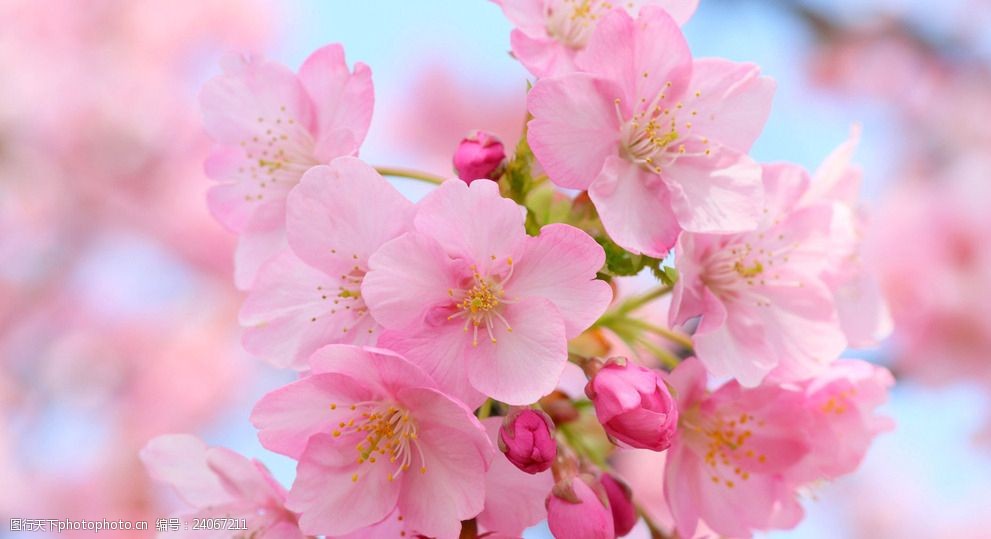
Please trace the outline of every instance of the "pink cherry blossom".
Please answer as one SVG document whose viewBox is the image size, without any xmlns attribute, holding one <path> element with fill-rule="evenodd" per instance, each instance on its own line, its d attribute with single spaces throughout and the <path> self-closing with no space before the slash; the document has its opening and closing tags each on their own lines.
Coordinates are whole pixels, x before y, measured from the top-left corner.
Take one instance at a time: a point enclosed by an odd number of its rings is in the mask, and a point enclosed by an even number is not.
<svg viewBox="0 0 991 539">
<path fill-rule="evenodd" d="M 856 347 L 873 346 L 891 333 L 893 324 L 887 304 L 875 275 L 875 269 L 865 254 L 864 238 L 868 225 L 868 220 L 858 200 L 862 171 L 851 163 L 853 155 L 860 138 L 860 129 L 855 125 L 849 139 L 838 147 L 817 169 L 808 188 L 801 200 L 800 205 L 827 204 L 833 209 L 830 235 L 833 241 L 832 255 L 833 261 L 825 271 L 823 278 L 833 291 L 841 326 L 850 345 Z"/>
<path fill-rule="evenodd" d="M 771 370 L 778 369 L 799 380 L 818 372 L 844 349 L 846 342 L 837 314 L 832 290 L 823 279 L 834 245 L 831 229 L 832 211 L 829 205 L 794 207 L 807 188 L 809 178 L 799 167 L 788 165 L 769 165 L 764 167 L 764 179 L 767 196 L 762 222 L 755 231 L 735 235 L 683 234 L 676 249 L 676 265 L 680 273 L 673 295 L 670 319 L 672 324 L 680 324 L 698 315 L 702 317 L 693 338 L 697 356 L 715 376 L 733 376 L 746 386 L 756 386 Z"/>
<path fill-rule="evenodd" d="M 297 476 L 288 496 L 287 506 L 300 514 L 300 528 L 309 535 L 344 535 L 378 523 L 394 512 L 403 517 L 404 525 L 422 534 L 439 538 L 458 537 L 461 521 L 476 516 L 483 508 L 485 475 L 495 451 L 479 422 L 465 406 L 437 390 L 433 381 L 423 370 L 389 351 L 344 345 L 328 345 L 310 356 L 311 375 L 263 396 L 251 415 L 264 447 L 299 460 Z"/>
<path fill-rule="evenodd" d="M 614 524 L 606 491 L 597 479 L 587 474 L 581 474 L 571 477 L 566 477 L 557 482 L 546 501 L 549 528 L 554 537 L 581 539 L 611 539 L 615 537 Z"/>
<path fill-rule="evenodd" d="M 575 60 L 583 72 L 539 80 L 528 96 L 528 109 L 535 118 L 529 122 L 528 140 L 537 159 L 555 184 L 566 188 L 587 189 L 607 232 L 616 243 L 633 252 L 662 257 L 674 243 L 680 230 L 711 233 L 741 232 L 756 227 L 761 201 L 760 167 L 745 155 L 763 127 L 769 112 L 775 83 L 761 76 L 756 66 L 715 59 L 693 60 L 677 24 L 660 8 L 645 5 L 636 21 L 619 9 L 603 17 L 585 49 Z"/>
<path fill-rule="evenodd" d="M 240 321 L 247 329 L 244 335 L 245 349 L 281 367 L 305 368 L 307 357 L 319 347 L 331 343 L 354 344 L 374 344 L 380 327 L 369 315 L 360 291 L 370 255 L 383 244 L 411 228 L 414 209 L 413 204 L 406 199 L 370 166 L 353 157 L 340 157 L 328 166 L 315 166 L 305 173 L 297 188 L 288 196 L 286 231 L 290 248 L 263 265 L 257 280 L 240 313 Z"/>
<path fill-rule="evenodd" d="M 348 70 L 342 46 L 335 44 L 320 48 L 306 59 L 297 75 L 282 65 L 255 57 L 227 57 L 223 63 L 224 73 L 207 82 L 200 96 L 206 130 L 218 145 L 205 164 L 207 175 L 222 182 L 210 190 L 208 200 L 212 212 L 221 223 L 240 236 L 236 262 L 236 278 L 239 288 L 250 288 L 259 267 L 284 245 L 285 200 L 289 192 L 311 166 L 328 163 L 336 157 L 356 154 L 370 123 L 374 97 L 370 69 L 358 62 L 353 72 Z"/>
<path fill-rule="evenodd" d="M 692 537 L 700 521 L 720 535 L 749 538 L 755 530 L 788 529 L 800 522 L 803 512 L 796 495 L 805 485 L 851 473 L 859 466 L 873 437 L 891 427 L 891 420 L 873 415 L 876 407 L 886 399 L 886 392 L 893 382 L 889 371 L 861 361 L 844 360 L 833 363 L 823 375 L 795 384 L 772 383 L 748 390 L 734 380 L 711 392 L 707 391 L 705 368 L 693 357 L 676 368 L 669 380 L 677 391 L 682 415 L 679 434 L 668 453 L 665 472 L 665 496 L 679 534 Z"/>
<path fill-rule="evenodd" d="M 284 507 L 286 492 L 273 478 L 262 464 L 224 448 L 209 448 L 200 440 L 190 435 L 164 435 L 151 440 L 141 452 L 141 458 L 153 478 L 171 485 L 183 500 L 195 509 L 187 517 L 206 518 L 222 517 L 246 519 L 249 534 L 253 537 L 272 539 L 302 539 L 296 515 Z M 176 537 L 202 537 L 203 531 L 184 528 L 170 534 Z"/>
<path fill-rule="evenodd" d="M 491 0 L 501 7 L 505 15 L 516 27 L 511 34 L 512 54 L 536 77 L 548 77 L 576 71 L 575 58 L 578 52 L 585 48 L 599 21 L 611 11 L 618 8 L 632 11 L 643 5 L 657 5 L 665 8 L 678 23 L 683 23 L 689 19 L 697 7 L 699 0 L 625 0 L 615 3 L 605 0 Z"/>
<path fill-rule="evenodd" d="M 482 529 L 488 532 L 496 532 L 512 536 L 520 536 L 525 529 L 536 524 L 547 517 L 547 513 L 544 502 L 553 485 L 553 479 L 550 471 L 545 470 L 535 473 L 528 473 L 519 469 L 507 459 L 498 455 L 493 460 L 485 481 L 485 502 L 483 511 L 477 516 L 477 522 Z M 481 420 L 493 444 L 498 444 L 502 419 L 493 417 Z"/>
<path fill-rule="evenodd" d="M 594 277 L 604 262 L 603 249 L 580 229 L 561 224 L 546 225 L 536 237 L 526 236 L 522 210 L 511 201 L 501 197 L 494 181 L 476 180 L 469 186 L 461 181 L 447 181 L 419 203 L 413 231 L 385 244 L 369 260 L 369 270 L 360 290 L 373 317 L 388 330 L 381 335 L 378 345 L 396 350 L 424 368 L 448 392 L 470 405 L 479 404 L 483 393 L 510 404 L 527 405 L 555 388 L 567 360 L 567 340 L 578 335 L 603 313 L 611 298 L 610 286 Z"/>
<path fill-rule="evenodd" d="M 802 394 L 796 391 L 784 391 L 774 386 L 745 390 L 737 382 L 730 382 L 711 394 L 706 389 L 706 373 L 701 363 L 693 358 L 681 363 L 669 379 L 678 394 L 682 427 L 668 454 L 665 471 L 665 493 L 679 536 L 692 537 L 700 519 L 718 534 L 731 537 L 750 537 L 753 530 L 792 527 L 801 518 L 802 510 L 795 498 L 795 487 L 786 474 L 808 455 L 811 449 L 804 430 L 807 421 Z"/>
</svg>

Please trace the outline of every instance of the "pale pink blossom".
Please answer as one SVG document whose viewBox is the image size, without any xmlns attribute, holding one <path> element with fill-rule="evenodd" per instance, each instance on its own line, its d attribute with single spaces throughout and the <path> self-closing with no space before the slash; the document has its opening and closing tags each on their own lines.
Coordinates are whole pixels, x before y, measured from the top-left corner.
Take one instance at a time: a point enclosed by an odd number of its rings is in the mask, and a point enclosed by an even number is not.
<svg viewBox="0 0 991 539">
<path fill-rule="evenodd" d="M 873 346 L 891 333 L 893 324 L 886 300 L 882 295 L 875 268 L 865 255 L 864 239 L 869 223 L 864 209 L 860 207 L 859 196 L 862 171 L 852 164 L 853 154 L 860 140 L 860 127 L 855 125 L 849 138 L 828 156 L 814 173 L 811 181 L 799 204 L 804 205 L 825 204 L 831 206 L 832 216 L 830 235 L 833 245 L 831 252 L 832 261 L 823 274 L 824 280 L 833 291 L 840 323 L 850 346 L 859 347 Z"/>
<path fill-rule="evenodd" d="M 526 235 L 521 207 L 499 195 L 497 183 L 479 179 L 469 186 L 461 181 L 447 181 L 419 203 L 414 223 L 415 230 L 385 244 L 371 257 L 361 292 L 373 317 L 388 330 L 381 335 L 379 345 L 396 350 L 424 368 L 447 391 L 470 405 L 480 404 L 482 393 L 509 404 L 528 405 L 555 388 L 567 361 L 567 340 L 580 334 L 603 313 L 611 298 L 610 286 L 594 278 L 604 262 L 604 251 L 592 238 L 579 229 L 563 224 L 546 225 L 536 237 Z"/>
<path fill-rule="evenodd" d="M 575 57 L 587 44 L 599 21 L 614 9 L 622 9 L 632 12 L 645 5 L 656 5 L 665 8 L 680 25 L 691 17 L 698 5 L 698 0 L 621 0 L 614 2 L 607 0 L 491 0 L 501 7 L 505 15 L 516 27 L 510 35 L 513 55 L 536 77 L 547 77 L 577 71 Z"/>
<path fill-rule="evenodd" d="M 141 458 L 152 478 L 171 485 L 183 500 L 193 508 L 193 512 L 181 513 L 188 520 L 195 518 L 230 518 L 245 519 L 248 530 L 244 533 L 260 539 L 302 539 L 296 515 L 284 507 L 286 490 L 273 479 L 264 465 L 224 448 L 208 447 L 196 437 L 189 435 L 164 435 L 151 440 L 141 451 Z M 184 527 L 177 531 L 164 532 L 159 537 L 203 537 L 205 532 Z M 232 532 L 224 530 L 214 530 L 212 536 L 219 537 Z"/>
<path fill-rule="evenodd" d="M 418 533 L 439 538 L 458 537 L 461 521 L 474 517 L 483 509 L 485 475 L 495 451 L 481 424 L 464 405 L 437 390 L 434 382 L 422 369 L 389 351 L 344 345 L 328 345 L 310 356 L 311 375 L 265 395 L 252 412 L 252 421 L 258 429 L 261 442 L 267 448 L 298 460 L 297 475 L 288 497 L 287 507 L 300 513 L 300 528 L 309 535 L 344 535 L 378 523 L 393 513 Z"/>
<path fill-rule="evenodd" d="M 834 238 L 831 234 L 832 209 L 828 204 L 796 207 L 808 184 L 808 177 L 800 167 L 789 165 L 768 165 L 763 168 L 766 197 L 762 222 L 755 231 L 735 235 L 682 234 L 676 250 L 676 264 L 680 275 L 673 294 L 670 321 L 673 326 L 702 315 L 693 339 L 697 356 L 715 376 L 733 376 L 746 386 L 756 386 L 772 370 L 777 369 L 796 379 L 804 378 L 818 372 L 844 349 L 846 342 L 839 320 L 832 291 L 823 278 L 833 252 Z"/>
<path fill-rule="evenodd" d="M 328 163 L 336 157 L 356 154 L 370 123 L 374 99 L 370 69 L 358 62 L 353 71 L 348 70 L 342 46 L 335 44 L 320 48 L 306 59 L 297 75 L 282 65 L 255 57 L 228 56 L 223 62 L 224 73 L 207 82 L 200 96 L 205 128 L 218 145 L 205 164 L 207 175 L 223 183 L 210 189 L 208 200 L 212 213 L 221 223 L 240 236 L 236 262 L 236 280 L 239 288 L 250 288 L 259 267 L 284 245 L 285 200 L 289 192 L 311 166 Z"/>
<path fill-rule="evenodd" d="M 662 257 L 674 243 L 680 230 L 710 233 L 738 232 L 753 229 L 758 223 L 762 194 L 760 167 L 745 154 L 761 131 L 769 112 L 775 83 L 759 74 L 758 66 L 717 59 L 693 60 L 682 33 L 668 14 L 654 6 L 645 6 L 636 20 L 618 9 L 604 17 L 575 63 L 585 72 L 539 80 L 528 95 L 528 109 L 534 117 L 529 123 L 528 142 L 550 179 L 561 187 L 587 190 L 611 239 L 632 252 Z"/>
<path fill-rule="evenodd" d="M 264 265 L 240 313 L 241 324 L 247 327 L 244 336 L 245 349 L 281 367 L 305 368 L 307 356 L 325 344 L 375 344 L 380 327 L 369 315 L 360 291 L 370 256 L 383 244 L 407 231 L 412 225 L 414 206 L 370 166 L 353 157 L 340 157 L 327 166 L 316 166 L 307 171 L 298 185 L 288 197 L 286 231 L 290 247 Z"/>
</svg>

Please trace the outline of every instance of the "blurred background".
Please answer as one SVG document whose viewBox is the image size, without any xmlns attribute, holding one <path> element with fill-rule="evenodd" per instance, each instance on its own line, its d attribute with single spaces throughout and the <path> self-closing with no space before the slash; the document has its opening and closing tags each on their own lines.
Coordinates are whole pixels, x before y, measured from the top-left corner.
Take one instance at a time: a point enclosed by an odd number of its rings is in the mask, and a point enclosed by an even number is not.
<svg viewBox="0 0 991 539">
<path fill-rule="evenodd" d="M 247 417 L 258 396 L 290 379 L 241 351 L 236 315 L 241 299 L 231 281 L 233 238 L 208 216 L 203 195 L 210 184 L 201 167 L 210 143 L 201 130 L 196 95 L 203 82 L 219 71 L 218 59 L 225 51 L 256 51 L 296 69 L 313 49 L 330 42 L 343 42 L 349 59 L 371 65 L 376 88 L 376 111 L 362 157 L 373 164 L 409 166 L 448 175 L 452 151 L 468 129 L 486 128 L 514 145 L 523 123 L 526 72 L 508 56 L 510 26 L 497 6 L 483 0 L 325 2 L 93 0 L 86 2 L 0 0 L 0 359 L 0 537 L 9 537 L 9 518 L 145 519 L 152 523 L 177 508 L 175 499 L 147 479 L 135 453 L 155 434 L 188 431 L 261 460 L 288 486 L 294 474 L 293 462 L 262 450 Z M 807 519 L 795 530 L 766 536 L 811 538 L 991 538 L 991 238 L 991 1 L 982 0 L 703 0 L 685 31 L 695 54 L 755 62 L 779 82 L 775 108 L 753 155 L 761 161 L 791 160 L 812 169 L 860 122 L 864 134 L 857 161 L 865 168 L 865 208 L 873 219 L 867 259 L 879 270 L 898 329 L 880 349 L 849 353 L 890 366 L 899 381 L 883 411 L 897 420 L 897 431 L 880 436 L 857 475 L 804 492 Z M 400 187 L 415 200 L 424 187 L 402 182 Z M 130 531 L 121 537 L 151 537 Z"/>
</svg>

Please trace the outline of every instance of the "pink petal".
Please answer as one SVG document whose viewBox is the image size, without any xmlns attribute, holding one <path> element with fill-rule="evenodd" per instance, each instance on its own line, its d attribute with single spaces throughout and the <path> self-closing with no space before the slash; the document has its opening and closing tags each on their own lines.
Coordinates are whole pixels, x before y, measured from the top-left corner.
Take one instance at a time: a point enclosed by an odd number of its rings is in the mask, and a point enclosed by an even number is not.
<svg viewBox="0 0 991 539">
<path fill-rule="evenodd" d="M 348 71 L 343 48 L 340 44 L 331 44 L 318 49 L 307 58 L 300 69 L 299 78 L 315 106 L 317 140 L 318 144 L 328 134 L 343 127 L 353 134 L 356 144 L 361 145 L 370 124 L 374 102 L 374 94 L 370 69 L 364 64 L 356 62 L 353 74 Z"/>
<path fill-rule="evenodd" d="M 435 383 L 424 370 L 391 350 L 344 345 L 327 345 L 316 352 L 309 358 L 313 374 L 328 373 L 345 375 L 354 383 L 358 383 L 372 392 L 384 398 L 393 398 L 404 387 L 435 387 Z"/>
<path fill-rule="evenodd" d="M 605 310 L 612 299 L 612 291 L 608 284 L 594 278 L 605 262 L 604 250 L 590 236 L 581 230 L 565 224 L 553 224 L 543 227 L 538 237 L 528 237 L 523 255 L 515 265 L 508 288 L 511 296 L 518 297 L 542 297 L 554 303 L 564 318 L 568 338 L 574 338 L 592 324 Z"/>
<path fill-rule="evenodd" d="M 502 313 L 512 328 L 512 332 L 497 322 L 493 332 L 497 342 L 493 343 L 480 338 L 478 346 L 467 350 L 466 357 L 469 379 L 473 387 L 497 400 L 514 405 L 530 404 L 554 390 L 561 377 L 567 358 L 567 341 L 563 319 L 559 311 L 550 301 L 540 298 L 525 298 L 516 303 L 507 304 Z"/>
<path fill-rule="evenodd" d="M 547 23 L 545 9 L 545 2 L 542 0 L 492 0 L 492 2 L 500 6 L 507 19 L 517 28 L 526 33 L 532 35 L 537 35 L 546 34 L 545 28 Z"/>
<path fill-rule="evenodd" d="M 379 522 L 392 512 L 399 498 L 400 482 L 387 480 L 392 469 L 387 462 L 357 464 L 353 447 L 336 447 L 330 434 L 323 433 L 313 436 L 299 460 L 296 478 L 288 496 L 287 507 L 300 514 L 300 529 L 309 535 L 342 535 Z M 358 474 L 358 481 L 352 480 L 354 474 Z"/>
<path fill-rule="evenodd" d="M 208 467 L 220 480 L 227 491 L 235 495 L 241 500 L 248 501 L 256 505 L 263 506 L 275 504 L 281 505 L 284 493 L 273 489 L 274 481 L 264 466 L 228 449 L 220 447 L 207 449 L 206 458 Z"/>
<path fill-rule="evenodd" d="M 761 167 L 749 157 L 730 148 L 713 144 L 705 144 L 693 139 L 685 143 L 688 153 L 710 151 L 709 155 L 679 157 L 674 164 L 666 167 L 662 175 L 671 193 L 671 205 L 681 226 L 688 231 L 710 233 L 727 233 L 753 230 L 759 222 L 763 193 L 762 172 Z"/>
<path fill-rule="evenodd" d="M 335 373 L 324 373 L 306 377 L 268 393 L 259 400 L 251 414 L 251 422 L 259 431 L 259 441 L 269 450 L 299 459 L 311 437 L 319 433 L 331 433 L 340 421 L 349 419 L 352 413 L 347 406 L 352 403 L 366 401 L 374 395 L 370 390 L 347 375 Z M 330 407 L 336 405 L 335 410 Z"/>
<path fill-rule="evenodd" d="M 638 18 L 634 21 L 624 10 L 614 10 L 600 20 L 586 47 L 576 58 L 576 63 L 582 70 L 615 82 L 623 90 L 621 97 L 625 107 L 631 107 L 639 103 L 640 98 L 644 98 L 649 102 L 663 92 L 672 100 L 677 100 L 684 91 L 691 76 L 692 66 L 691 53 L 678 25 L 664 9 L 655 5 L 647 5 L 641 8 Z"/>
<path fill-rule="evenodd" d="M 589 189 L 589 194 L 611 239 L 621 246 L 633 252 L 655 257 L 664 257 L 675 242 L 680 229 L 670 205 L 668 189 L 655 175 L 628 161 L 617 156 L 608 158 L 601 173 Z"/>
<path fill-rule="evenodd" d="M 519 29 L 514 29 L 510 35 L 510 40 L 512 53 L 529 72 L 539 78 L 544 78 L 565 75 L 578 71 L 574 61 L 576 51 L 553 38 L 547 37 L 545 29 L 535 35 L 531 35 Z"/>
<path fill-rule="evenodd" d="M 755 313 L 763 307 L 737 306 L 731 314 L 720 300 L 713 295 L 711 291 L 704 289 L 704 307 L 701 324 L 692 339 L 699 359 L 714 376 L 727 376 L 735 378 L 742 384 L 749 387 L 757 386 L 777 363 L 777 356 L 767 342 L 767 330 L 761 322 L 760 313 Z"/>
<path fill-rule="evenodd" d="M 438 387 L 446 393 L 460 400 L 470 407 L 474 408 L 480 405 L 487 398 L 468 383 L 467 364 L 464 359 L 466 345 L 470 347 L 470 337 L 466 336 L 461 323 L 448 323 L 442 325 L 425 327 L 417 332 L 386 331 L 381 335 L 378 345 L 397 352 L 425 370 L 436 382 Z"/>
<path fill-rule="evenodd" d="M 399 392 L 400 403 L 411 410 L 417 422 L 417 436 L 423 454 L 425 471 L 411 469 L 400 477 L 403 486 L 398 505 L 410 527 L 425 535 L 456 538 L 459 534 L 462 521 L 476 516 L 483 509 L 485 473 L 495 452 L 481 425 L 467 408 L 435 390 L 420 388 L 410 388 Z"/>
<path fill-rule="evenodd" d="M 760 76 L 759 67 L 753 64 L 732 62 L 727 60 L 713 58 L 695 60 L 693 67 L 687 106 L 700 112 L 698 116 L 693 117 L 690 134 L 695 137 L 707 137 L 740 152 L 747 152 L 762 131 L 770 112 L 776 84 L 772 79 Z"/>
<path fill-rule="evenodd" d="M 194 507 L 206 507 L 224 505 L 235 501 L 235 497 L 225 489 L 217 475 L 211 471 L 207 464 L 207 446 L 195 436 L 182 434 L 158 436 L 147 443 L 140 453 L 140 457 L 152 479 L 172 485 L 181 498 Z"/>
<path fill-rule="evenodd" d="M 283 116 L 294 119 L 300 126 L 308 128 L 313 125 L 313 107 L 297 77 L 287 68 L 276 63 L 256 59 L 245 64 L 241 70 L 233 73 L 226 73 L 213 78 L 205 84 L 200 95 L 200 102 L 206 130 L 213 139 L 226 145 L 238 145 L 254 136 L 264 135 L 267 127 L 265 119 L 271 120 Z"/>
<path fill-rule="evenodd" d="M 697 9 L 700 0 L 661 0 L 653 2 L 663 7 L 678 23 L 682 25 L 688 21 Z"/>
<path fill-rule="evenodd" d="M 452 301 L 448 291 L 459 285 L 457 268 L 435 239 L 419 233 L 408 233 L 385 244 L 369 258 L 369 271 L 362 282 L 361 293 L 375 320 L 387 328 L 398 329 L 418 328 L 432 309 L 441 305 L 447 305 Z"/>
<path fill-rule="evenodd" d="M 508 535 L 521 536 L 524 529 L 534 525 L 546 518 L 547 513 L 544 501 L 553 486 L 553 479 L 549 471 L 533 474 L 529 474 L 520 470 L 501 454 L 496 453 L 486 477 L 484 510 L 477 516 L 478 524 L 486 531 L 497 531 Z M 490 440 L 496 445 L 502 418 L 492 417 L 482 421 Z"/>
<path fill-rule="evenodd" d="M 600 172 L 607 158 L 619 154 L 620 128 L 614 100 L 623 94 L 614 83 L 586 74 L 573 74 L 557 78 L 540 80 L 530 91 L 527 98 L 527 107 L 533 118 L 528 124 L 528 141 L 535 156 L 555 184 L 566 188 L 587 189 Z"/>
<path fill-rule="evenodd" d="M 695 531 L 698 527 L 701 508 L 701 476 L 703 472 L 701 459 L 687 447 L 682 444 L 677 444 L 668 451 L 664 475 L 664 495 L 670 509 L 679 537 L 695 537 Z"/>
<path fill-rule="evenodd" d="M 262 266 L 287 248 L 284 229 L 280 228 L 272 228 L 265 230 L 246 230 L 239 238 L 235 253 L 235 285 L 242 290 L 251 289 Z M 251 221 L 258 221 L 261 214 L 256 213 Z"/>
<path fill-rule="evenodd" d="M 373 168 L 356 158 L 342 157 L 335 160 L 328 166 L 318 166 L 310 169 L 290 195 L 287 205 L 286 225 L 289 242 L 295 252 L 302 260 L 334 277 L 350 271 L 355 267 L 366 270 L 368 257 L 383 244 L 408 230 L 411 224 L 414 210 L 413 204 L 406 199 Z"/>
<path fill-rule="evenodd" d="M 504 264 L 507 257 L 517 256 L 525 239 L 524 216 L 519 206 L 510 200 L 502 197 L 497 183 L 487 180 L 477 180 L 468 185 L 459 179 L 446 182 L 421 200 L 415 220 L 416 231 L 431 236 L 452 258 L 460 258 L 477 265 L 481 274 L 488 274 L 488 266 L 493 263 Z"/>
<path fill-rule="evenodd" d="M 242 341 L 247 351 L 280 367 L 290 367 L 300 370 L 307 368 L 306 358 L 321 346 L 333 342 L 364 344 L 375 340 L 377 326 L 369 315 L 359 313 L 339 303 L 336 280 L 304 263 L 287 250 L 265 264 L 260 271 L 254 287 L 247 297 L 239 315 L 240 324 L 246 328 Z"/>
</svg>

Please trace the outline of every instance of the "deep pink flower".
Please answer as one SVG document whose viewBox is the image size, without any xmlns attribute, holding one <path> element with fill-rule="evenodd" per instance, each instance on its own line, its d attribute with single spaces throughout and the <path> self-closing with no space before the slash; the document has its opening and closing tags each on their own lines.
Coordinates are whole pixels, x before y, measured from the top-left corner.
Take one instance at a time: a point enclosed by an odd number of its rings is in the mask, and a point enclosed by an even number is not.
<svg viewBox="0 0 991 539">
<path fill-rule="evenodd" d="M 206 518 L 242 518 L 246 520 L 248 529 L 245 533 L 254 537 L 270 539 L 303 539 L 303 534 L 298 527 L 296 515 L 284 507 L 286 492 L 273 478 L 263 465 L 224 448 L 209 448 L 201 441 L 192 435 L 165 435 L 152 439 L 141 451 L 140 456 L 151 476 L 157 480 L 171 485 L 183 500 L 195 509 L 187 517 Z M 174 533 L 174 537 L 199 537 L 202 531 L 183 529 Z"/>
<path fill-rule="evenodd" d="M 310 166 L 328 163 L 336 157 L 356 154 L 370 123 L 374 99 L 370 69 L 358 62 L 353 72 L 348 70 L 342 46 L 335 44 L 319 49 L 308 57 L 296 75 L 284 66 L 255 57 L 227 57 L 223 63 L 224 73 L 207 82 L 200 96 L 206 130 L 218 145 L 205 164 L 207 175 L 224 183 L 210 189 L 208 200 L 212 213 L 221 223 L 240 236 L 236 262 L 236 282 L 241 289 L 251 287 L 258 267 L 284 246 L 285 198 Z"/>
<path fill-rule="evenodd" d="M 764 169 L 766 199 L 762 222 L 755 231 L 734 235 L 682 234 L 676 250 L 676 265 L 680 273 L 672 299 L 670 319 L 673 326 L 696 316 L 702 317 L 693 339 L 698 357 L 715 376 L 733 376 L 746 386 L 755 386 L 772 370 L 777 369 L 796 379 L 805 378 L 820 371 L 842 351 L 846 343 L 838 318 L 832 291 L 823 279 L 823 273 L 829 267 L 834 243 L 831 231 L 832 209 L 827 205 L 796 206 L 807 188 L 808 177 L 799 167 L 790 165 L 767 165 Z"/>
<path fill-rule="evenodd" d="M 616 537 L 626 536 L 632 530 L 639 518 L 636 507 L 633 501 L 633 493 L 629 486 L 619 479 L 608 473 L 602 473 L 600 481 L 608 497 L 610 509 L 612 513 Z"/>
<path fill-rule="evenodd" d="M 680 229 L 714 234 L 752 230 L 758 221 L 762 195 L 760 167 L 745 154 L 761 131 L 769 112 L 775 83 L 760 75 L 757 66 L 716 59 L 693 60 L 678 26 L 663 9 L 645 5 L 636 21 L 620 9 L 607 14 L 597 26 L 586 49 L 575 58 L 582 72 L 540 80 L 528 95 L 528 109 L 534 118 L 529 122 L 528 142 L 553 183 L 566 188 L 587 189 L 607 232 L 618 244 L 634 252 L 662 257 L 675 242 Z"/>
<path fill-rule="evenodd" d="M 554 483 L 551 472 L 546 470 L 534 473 L 526 473 L 506 459 L 496 456 L 486 476 L 484 509 L 477 517 L 478 527 L 487 532 L 496 532 L 517 537 L 521 536 L 525 529 L 538 523 L 547 517 L 547 511 L 544 502 Z M 481 421 L 494 445 L 499 443 L 502 418 L 493 417 Z"/>
<path fill-rule="evenodd" d="M 311 375 L 265 395 L 253 410 L 252 419 L 264 447 L 299 460 L 297 476 L 288 496 L 287 506 L 300 513 L 300 527 L 309 535 L 343 535 L 376 524 L 395 512 L 410 529 L 435 538 L 458 537 L 461 521 L 475 516 L 483 509 L 485 474 L 495 451 L 480 423 L 465 406 L 437 390 L 431 378 L 418 367 L 389 351 L 344 345 L 330 345 L 316 351 L 310 358 Z"/>
<path fill-rule="evenodd" d="M 616 442 L 630 447 L 663 451 L 669 447 L 678 425 L 678 410 L 677 405 L 660 373 L 624 360 L 612 359 L 605 364 L 588 383 L 585 394 L 593 401 L 598 419 L 610 437 Z"/>
<path fill-rule="evenodd" d="M 604 251 L 588 234 L 562 223 L 545 226 L 537 237 L 526 236 L 522 209 L 500 195 L 496 183 L 480 179 L 469 186 L 461 181 L 447 181 L 419 203 L 413 231 L 385 244 L 369 260 L 369 270 L 360 290 L 373 317 L 388 330 L 381 335 L 378 345 L 398 351 L 424 368 L 448 392 L 473 407 L 482 401 L 480 392 L 509 404 L 528 405 L 555 388 L 567 359 L 567 340 L 580 334 L 606 309 L 612 295 L 608 284 L 594 278 L 604 262 Z"/>
<path fill-rule="evenodd" d="M 473 180 L 480 179 L 498 180 L 506 158 L 504 144 L 494 135 L 485 131 L 476 130 L 463 139 L 456 150 L 453 159 L 453 164 L 459 178 L 470 184 Z"/>
<path fill-rule="evenodd" d="M 330 166 L 315 166 L 307 172 L 288 198 L 286 231 L 290 248 L 264 265 L 240 313 L 240 323 L 247 327 L 243 341 L 248 351 L 281 367 L 306 368 L 306 357 L 325 344 L 375 344 L 380 327 L 368 313 L 360 291 L 370 255 L 383 244 L 412 228 L 414 206 L 371 167 L 356 158 L 342 157 L 333 161 Z"/>
<path fill-rule="evenodd" d="M 562 479 L 554 487 L 546 502 L 549 528 L 554 537 L 574 539 L 613 539 L 615 535 L 613 517 L 608 505 L 608 498 L 606 492 L 596 479 L 585 474 Z"/>
<path fill-rule="evenodd" d="M 654 4 L 663 7 L 680 23 L 687 21 L 694 12 L 699 0 L 635 0 L 616 3 L 604 0 L 491 0 L 501 7 L 506 17 L 516 26 L 511 35 L 512 54 L 536 77 L 547 77 L 576 71 L 575 57 L 578 52 L 585 48 L 598 22 L 612 10 L 618 7 L 632 10 L 642 5 Z"/>
<path fill-rule="evenodd" d="M 498 446 L 508 460 L 519 469 L 530 474 L 542 472 L 550 468 L 557 454 L 557 445 L 554 436 L 554 424 L 548 415 L 542 411 L 530 408 L 522 408 L 511 411 L 505 418 L 499 431 Z"/>
</svg>

